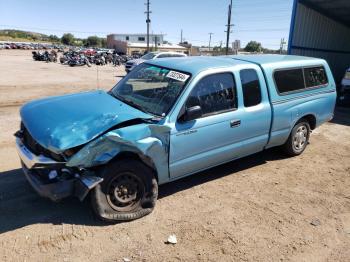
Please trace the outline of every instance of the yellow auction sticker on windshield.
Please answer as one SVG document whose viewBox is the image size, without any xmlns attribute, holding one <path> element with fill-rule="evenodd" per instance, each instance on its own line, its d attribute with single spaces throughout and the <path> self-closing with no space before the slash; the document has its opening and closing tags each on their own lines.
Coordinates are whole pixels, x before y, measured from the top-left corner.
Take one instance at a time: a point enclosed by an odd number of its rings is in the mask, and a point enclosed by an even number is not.
<svg viewBox="0 0 350 262">
<path fill-rule="evenodd" d="M 184 82 L 189 78 L 189 75 L 182 73 L 174 71 L 169 71 L 169 72 L 166 76 L 166 77 L 174 79 L 179 81 Z"/>
</svg>

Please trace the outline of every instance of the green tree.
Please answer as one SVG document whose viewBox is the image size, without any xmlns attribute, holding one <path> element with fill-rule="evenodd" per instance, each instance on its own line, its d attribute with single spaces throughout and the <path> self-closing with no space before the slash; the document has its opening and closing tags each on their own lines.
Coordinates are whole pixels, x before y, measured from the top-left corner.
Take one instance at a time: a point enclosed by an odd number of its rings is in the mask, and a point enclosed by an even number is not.
<svg viewBox="0 0 350 262">
<path fill-rule="evenodd" d="M 248 43 L 244 49 L 245 51 L 250 52 L 260 52 L 262 49 L 261 43 L 255 41 L 252 41 L 248 42 Z"/>
<path fill-rule="evenodd" d="M 106 48 L 107 46 L 107 39 L 105 38 L 101 38 L 101 46 L 102 48 Z"/>
<path fill-rule="evenodd" d="M 78 46 L 83 46 L 84 44 L 84 39 L 75 38 L 74 41 L 73 45 Z"/>
<path fill-rule="evenodd" d="M 59 42 L 60 41 L 59 37 L 58 37 L 55 35 L 50 35 L 49 38 L 50 41 L 55 42 Z"/>
<path fill-rule="evenodd" d="M 66 45 L 73 45 L 74 43 L 74 35 L 70 33 L 65 33 L 61 38 L 61 42 Z"/>
<path fill-rule="evenodd" d="M 99 37 L 95 36 L 90 36 L 87 38 L 86 45 L 86 46 L 93 47 L 100 47 L 101 45 L 101 39 Z"/>
</svg>

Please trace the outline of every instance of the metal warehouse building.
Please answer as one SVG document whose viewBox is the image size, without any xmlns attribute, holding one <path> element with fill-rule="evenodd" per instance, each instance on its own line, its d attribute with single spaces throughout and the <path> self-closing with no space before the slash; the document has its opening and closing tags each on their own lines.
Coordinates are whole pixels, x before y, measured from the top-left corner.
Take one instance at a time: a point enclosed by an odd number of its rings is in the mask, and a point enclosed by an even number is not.
<svg viewBox="0 0 350 262">
<path fill-rule="evenodd" d="M 316 57 L 322 58 L 328 61 L 334 76 L 337 83 L 339 83 L 344 75 L 346 69 L 350 67 L 350 0 L 294 0 L 293 10 L 290 31 L 288 49 L 288 54 Z"/>
</svg>

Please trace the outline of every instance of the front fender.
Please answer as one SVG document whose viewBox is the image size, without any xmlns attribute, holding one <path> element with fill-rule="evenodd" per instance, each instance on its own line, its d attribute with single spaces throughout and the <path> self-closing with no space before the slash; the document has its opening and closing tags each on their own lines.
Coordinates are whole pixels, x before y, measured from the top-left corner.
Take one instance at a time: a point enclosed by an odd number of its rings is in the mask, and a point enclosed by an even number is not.
<svg viewBox="0 0 350 262">
<path fill-rule="evenodd" d="M 169 127 L 151 124 L 139 124 L 141 125 L 130 126 L 110 131 L 87 144 L 81 150 L 71 157 L 67 163 L 67 166 L 73 167 L 88 168 L 100 165 L 106 164 L 121 152 L 134 152 L 142 157 L 144 156 L 150 158 L 154 163 L 158 177 L 159 183 L 161 184 L 169 180 L 169 165 L 168 161 L 170 129 Z"/>
</svg>

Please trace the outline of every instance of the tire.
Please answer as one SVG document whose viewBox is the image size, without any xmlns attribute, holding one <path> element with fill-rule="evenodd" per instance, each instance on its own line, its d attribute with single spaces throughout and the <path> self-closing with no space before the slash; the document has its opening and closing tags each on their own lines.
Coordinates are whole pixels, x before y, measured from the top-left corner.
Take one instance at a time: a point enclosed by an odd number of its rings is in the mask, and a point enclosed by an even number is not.
<svg viewBox="0 0 350 262">
<path fill-rule="evenodd" d="M 310 127 L 309 123 L 305 120 L 302 119 L 302 120 L 297 123 L 293 128 L 289 137 L 285 144 L 283 146 L 284 151 L 290 156 L 297 156 L 303 153 L 303 152 L 307 146 L 309 140 L 310 134 Z"/>
<path fill-rule="evenodd" d="M 158 195 L 158 184 L 154 176 L 154 172 L 150 168 L 139 161 L 131 159 L 125 159 L 127 160 L 113 162 L 109 163 L 102 169 L 100 174 L 105 180 L 91 191 L 91 203 L 94 211 L 98 218 L 108 222 L 129 221 L 137 219 L 149 214 L 152 212 L 155 206 Z"/>
</svg>

